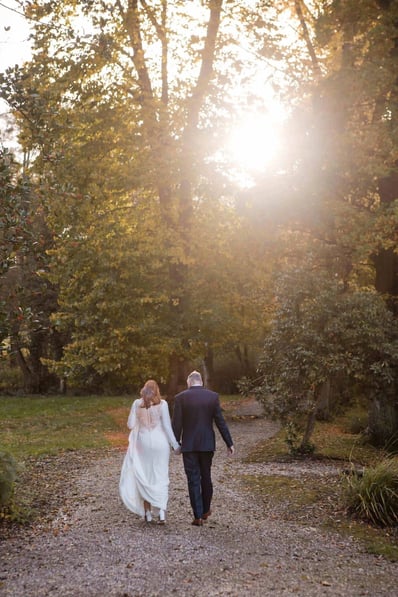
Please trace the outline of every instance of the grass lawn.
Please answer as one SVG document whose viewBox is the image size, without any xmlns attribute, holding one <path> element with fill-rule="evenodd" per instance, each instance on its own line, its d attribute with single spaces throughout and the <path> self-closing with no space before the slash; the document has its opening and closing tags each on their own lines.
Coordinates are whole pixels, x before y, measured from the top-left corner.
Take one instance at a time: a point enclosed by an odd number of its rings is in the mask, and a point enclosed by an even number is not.
<svg viewBox="0 0 398 597">
<path fill-rule="evenodd" d="M 127 421 L 130 408 L 135 396 L 78 396 L 59 396 L 22 396 L 16 397 L 0 396 L 0 450 L 9 451 L 18 461 L 33 456 L 50 455 L 69 450 L 98 449 L 108 446 L 127 447 L 128 436 Z M 241 399 L 237 396 L 226 396 L 221 398 L 222 406 L 227 413 L 234 402 Z"/>
<path fill-rule="evenodd" d="M 114 438 L 119 436 L 127 442 L 128 431 L 126 424 L 129 411 L 133 398 L 129 396 L 116 397 L 88 396 L 81 397 L 59 396 L 24 396 L 20 397 L 0 397 L 0 449 L 11 452 L 18 461 L 27 457 L 54 454 L 67 450 L 94 449 L 112 445 Z"/>
</svg>

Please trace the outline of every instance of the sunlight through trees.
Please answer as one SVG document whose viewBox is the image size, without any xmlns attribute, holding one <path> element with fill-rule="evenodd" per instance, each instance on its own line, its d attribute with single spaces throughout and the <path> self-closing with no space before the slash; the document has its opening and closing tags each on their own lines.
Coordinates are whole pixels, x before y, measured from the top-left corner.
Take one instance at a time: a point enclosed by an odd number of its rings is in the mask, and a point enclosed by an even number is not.
<svg viewBox="0 0 398 597">
<path fill-rule="evenodd" d="M 42 215 L 47 234 L 37 278 L 48 282 L 41 295 L 56 292 L 57 304 L 44 309 L 42 332 L 46 339 L 36 357 L 47 372 L 41 386 L 53 383 L 53 375 L 77 387 L 120 391 L 152 375 L 160 380 L 170 396 L 184 382 L 188 366 L 203 367 L 209 383 L 233 392 L 241 376 L 255 377 L 264 342 L 270 337 L 276 304 L 274 274 L 305 265 L 339 283 L 347 297 L 374 287 L 396 318 L 398 283 L 397 230 L 397 73 L 398 7 L 390 0 L 332 3 L 321 0 L 271 2 L 135 0 L 62 2 L 20 3 L 33 33 L 32 58 L 0 75 L 0 93 L 16 121 L 21 157 L 19 170 L 1 196 L 7 210 L 16 186 L 28 180 L 31 196 L 29 208 Z M 32 248 L 12 240 L 13 223 L 4 216 L 1 231 L 7 245 L 2 277 L 24 272 Z M 34 352 L 32 327 L 24 323 L 15 334 L 28 368 Z M 2 291 L 2 321 L 22 305 Z M 5 343 L 12 333 L 6 322 L 1 331 Z M 31 276 L 21 285 L 33 290 Z M 58 336 L 57 350 L 48 340 Z M 388 367 L 395 363 L 392 350 Z"/>
</svg>

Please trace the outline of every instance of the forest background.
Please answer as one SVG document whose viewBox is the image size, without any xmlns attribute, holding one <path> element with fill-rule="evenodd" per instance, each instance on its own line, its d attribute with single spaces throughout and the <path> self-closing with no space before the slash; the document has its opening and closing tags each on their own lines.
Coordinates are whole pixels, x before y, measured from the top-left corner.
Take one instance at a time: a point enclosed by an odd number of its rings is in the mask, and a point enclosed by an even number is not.
<svg viewBox="0 0 398 597">
<path fill-rule="evenodd" d="M 169 398 L 184 385 L 187 372 L 194 367 L 202 369 L 207 385 L 227 394 L 240 389 L 257 395 L 269 414 L 287 423 L 305 415 L 303 446 L 309 441 L 315 420 L 361 398 L 369 410 L 369 433 L 377 443 L 393 442 L 398 430 L 397 377 L 398 343 L 397 167 L 398 131 L 398 4 L 392 0 L 179 1 L 18 1 L 32 31 L 32 56 L 25 62 L 7 69 L 0 75 L 0 96 L 10 109 L 9 123 L 3 127 L 0 157 L 1 249 L 0 292 L 1 392 L 135 392 L 147 377 L 156 378 Z M 13 136 L 18 135 L 18 151 L 11 150 Z"/>
</svg>

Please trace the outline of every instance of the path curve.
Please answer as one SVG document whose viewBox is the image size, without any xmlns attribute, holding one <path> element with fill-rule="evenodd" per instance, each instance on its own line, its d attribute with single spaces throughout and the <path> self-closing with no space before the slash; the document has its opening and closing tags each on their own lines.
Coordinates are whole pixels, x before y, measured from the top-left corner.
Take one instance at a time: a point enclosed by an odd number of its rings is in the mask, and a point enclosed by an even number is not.
<svg viewBox="0 0 398 597">
<path fill-rule="evenodd" d="M 234 458 L 227 458 L 225 446 L 219 437 L 213 469 L 215 491 L 212 516 L 203 528 L 192 527 L 186 484 L 181 457 L 172 456 L 170 473 L 171 481 L 167 526 L 147 525 L 125 509 L 117 493 L 119 474 L 123 456 L 122 452 L 114 450 L 69 474 L 66 495 L 60 508 L 48 524 L 34 527 L 0 543 L 0 595 L 6 597 L 56 597 L 229 596 L 353 596 L 389 597 L 396 594 L 398 583 L 398 565 L 365 553 L 356 540 L 316 527 L 283 520 L 269 508 L 265 511 L 248 493 L 241 477 L 242 473 L 275 473 L 275 465 L 246 465 L 242 461 L 250 447 L 275 432 L 275 426 L 264 419 L 250 419 L 229 423 L 237 450 Z"/>
</svg>

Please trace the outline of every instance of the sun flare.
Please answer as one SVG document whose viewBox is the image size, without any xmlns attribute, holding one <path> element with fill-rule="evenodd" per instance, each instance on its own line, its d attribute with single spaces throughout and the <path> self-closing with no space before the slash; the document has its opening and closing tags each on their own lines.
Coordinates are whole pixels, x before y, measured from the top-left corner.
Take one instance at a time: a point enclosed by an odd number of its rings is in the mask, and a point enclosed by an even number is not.
<svg viewBox="0 0 398 597">
<path fill-rule="evenodd" d="M 228 143 L 228 151 L 232 159 L 240 170 L 250 172 L 258 172 L 264 170 L 267 166 L 277 155 L 281 147 L 281 125 L 285 115 L 281 108 L 272 112 L 262 113 L 257 112 L 245 116 L 240 123 L 231 133 Z"/>
</svg>

